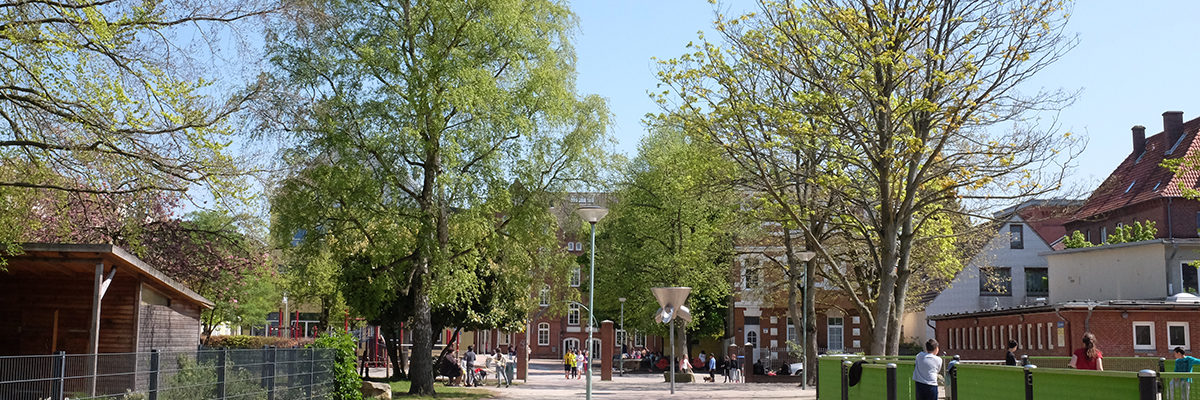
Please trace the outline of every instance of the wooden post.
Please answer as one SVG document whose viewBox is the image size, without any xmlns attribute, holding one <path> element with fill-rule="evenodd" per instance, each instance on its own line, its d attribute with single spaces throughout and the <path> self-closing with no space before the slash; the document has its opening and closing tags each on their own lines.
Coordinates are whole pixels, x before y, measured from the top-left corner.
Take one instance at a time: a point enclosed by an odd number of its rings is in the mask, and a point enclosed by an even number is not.
<svg viewBox="0 0 1200 400">
<path fill-rule="evenodd" d="M 58 322 L 59 316 L 59 310 L 56 308 L 53 314 L 52 335 L 52 342 L 51 351 L 53 352 L 57 351 Z"/>
<path fill-rule="evenodd" d="M 93 289 L 92 310 L 89 335 L 88 350 L 91 359 L 89 365 L 90 384 L 89 395 L 94 397 L 96 393 L 96 385 L 97 381 L 96 377 L 98 362 L 97 356 L 98 350 L 101 304 L 101 294 L 104 269 L 104 264 L 102 260 L 96 264 Z"/>
</svg>

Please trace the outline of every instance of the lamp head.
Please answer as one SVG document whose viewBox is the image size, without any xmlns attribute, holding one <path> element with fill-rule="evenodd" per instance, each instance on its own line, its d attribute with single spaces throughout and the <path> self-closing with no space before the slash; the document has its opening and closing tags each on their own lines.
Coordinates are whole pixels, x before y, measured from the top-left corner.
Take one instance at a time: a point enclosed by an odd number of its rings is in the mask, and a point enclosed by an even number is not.
<svg viewBox="0 0 1200 400">
<path fill-rule="evenodd" d="M 800 261 L 805 262 L 809 261 L 815 257 L 816 253 L 811 251 L 803 251 L 796 254 L 797 257 Z"/>
<path fill-rule="evenodd" d="M 592 224 L 596 223 L 607 215 L 608 209 L 596 206 L 583 206 L 576 211 L 582 219 Z"/>
<path fill-rule="evenodd" d="M 624 303 L 626 300 L 627 299 L 623 297 L 619 297 L 621 298 L 618 298 L 619 302 Z"/>
<path fill-rule="evenodd" d="M 690 293 L 691 287 L 658 287 L 651 290 L 661 307 L 656 315 L 656 320 L 662 323 L 667 323 L 676 318 L 682 318 L 685 322 L 690 322 L 691 318 L 690 310 L 683 305 Z"/>
</svg>

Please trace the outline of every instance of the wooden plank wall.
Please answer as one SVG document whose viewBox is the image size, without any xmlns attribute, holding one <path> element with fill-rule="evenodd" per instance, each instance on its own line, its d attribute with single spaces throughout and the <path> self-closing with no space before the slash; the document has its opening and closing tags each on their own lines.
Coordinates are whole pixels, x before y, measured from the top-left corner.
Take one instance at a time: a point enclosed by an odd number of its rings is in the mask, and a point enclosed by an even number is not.
<svg viewBox="0 0 1200 400">
<path fill-rule="evenodd" d="M 7 321 L 0 325 L 0 355 L 50 354 L 59 349 L 72 354 L 86 353 L 88 347 L 89 328 L 94 275 L 89 273 L 76 278 L 59 275 L 11 274 L 0 276 L 0 321 Z M 134 304 L 136 300 L 137 286 L 136 275 L 119 269 L 102 303 L 101 310 L 99 353 L 134 352 L 134 338 L 136 326 Z M 57 348 L 53 348 L 54 315 L 58 310 Z"/>
<path fill-rule="evenodd" d="M 140 328 L 137 348 L 139 352 L 147 352 L 154 348 L 160 351 L 195 351 L 199 344 L 201 327 L 200 322 L 200 309 L 198 305 L 192 304 L 172 298 L 170 306 L 148 304 L 143 302 L 140 306 Z"/>
</svg>

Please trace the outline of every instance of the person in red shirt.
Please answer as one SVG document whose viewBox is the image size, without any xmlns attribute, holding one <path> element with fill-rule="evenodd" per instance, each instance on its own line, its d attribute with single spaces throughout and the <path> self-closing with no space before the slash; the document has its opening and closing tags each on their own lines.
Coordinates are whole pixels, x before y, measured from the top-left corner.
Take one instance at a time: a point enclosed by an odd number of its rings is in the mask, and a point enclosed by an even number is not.
<svg viewBox="0 0 1200 400">
<path fill-rule="evenodd" d="M 1102 361 L 1103 355 L 1101 351 L 1096 348 L 1096 336 L 1090 332 L 1086 332 L 1081 339 L 1086 347 L 1075 350 L 1067 367 L 1078 369 L 1097 370 L 1103 370 L 1103 365 Z"/>
</svg>

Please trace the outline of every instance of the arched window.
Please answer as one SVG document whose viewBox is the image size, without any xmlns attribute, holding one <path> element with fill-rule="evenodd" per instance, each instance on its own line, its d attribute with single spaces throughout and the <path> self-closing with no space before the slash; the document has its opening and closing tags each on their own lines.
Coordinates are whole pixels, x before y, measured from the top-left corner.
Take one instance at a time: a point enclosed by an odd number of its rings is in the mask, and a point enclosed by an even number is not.
<svg viewBox="0 0 1200 400">
<path fill-rule="evenodd" d="M 538 324 L 538 329 L 537 338 L 539 346 L 548 346 L 550 343 L 550 327 L 549 323 L 543 322 Z"/>
<path fill-rule="evenodd" d="M 550 299 L 550 289 L 548 285 L 544 285 L 539 294 L 539 304 L 542 306 L 548 306 Z"/>
<path fill-rule="evenodd" d="M 758 337 L 757 332 L 753 331 L 749 331 L 747 334 L 747 342 L 751 344 L 750 348 L 757 348 L 758 346 Z"/>
</svg>

